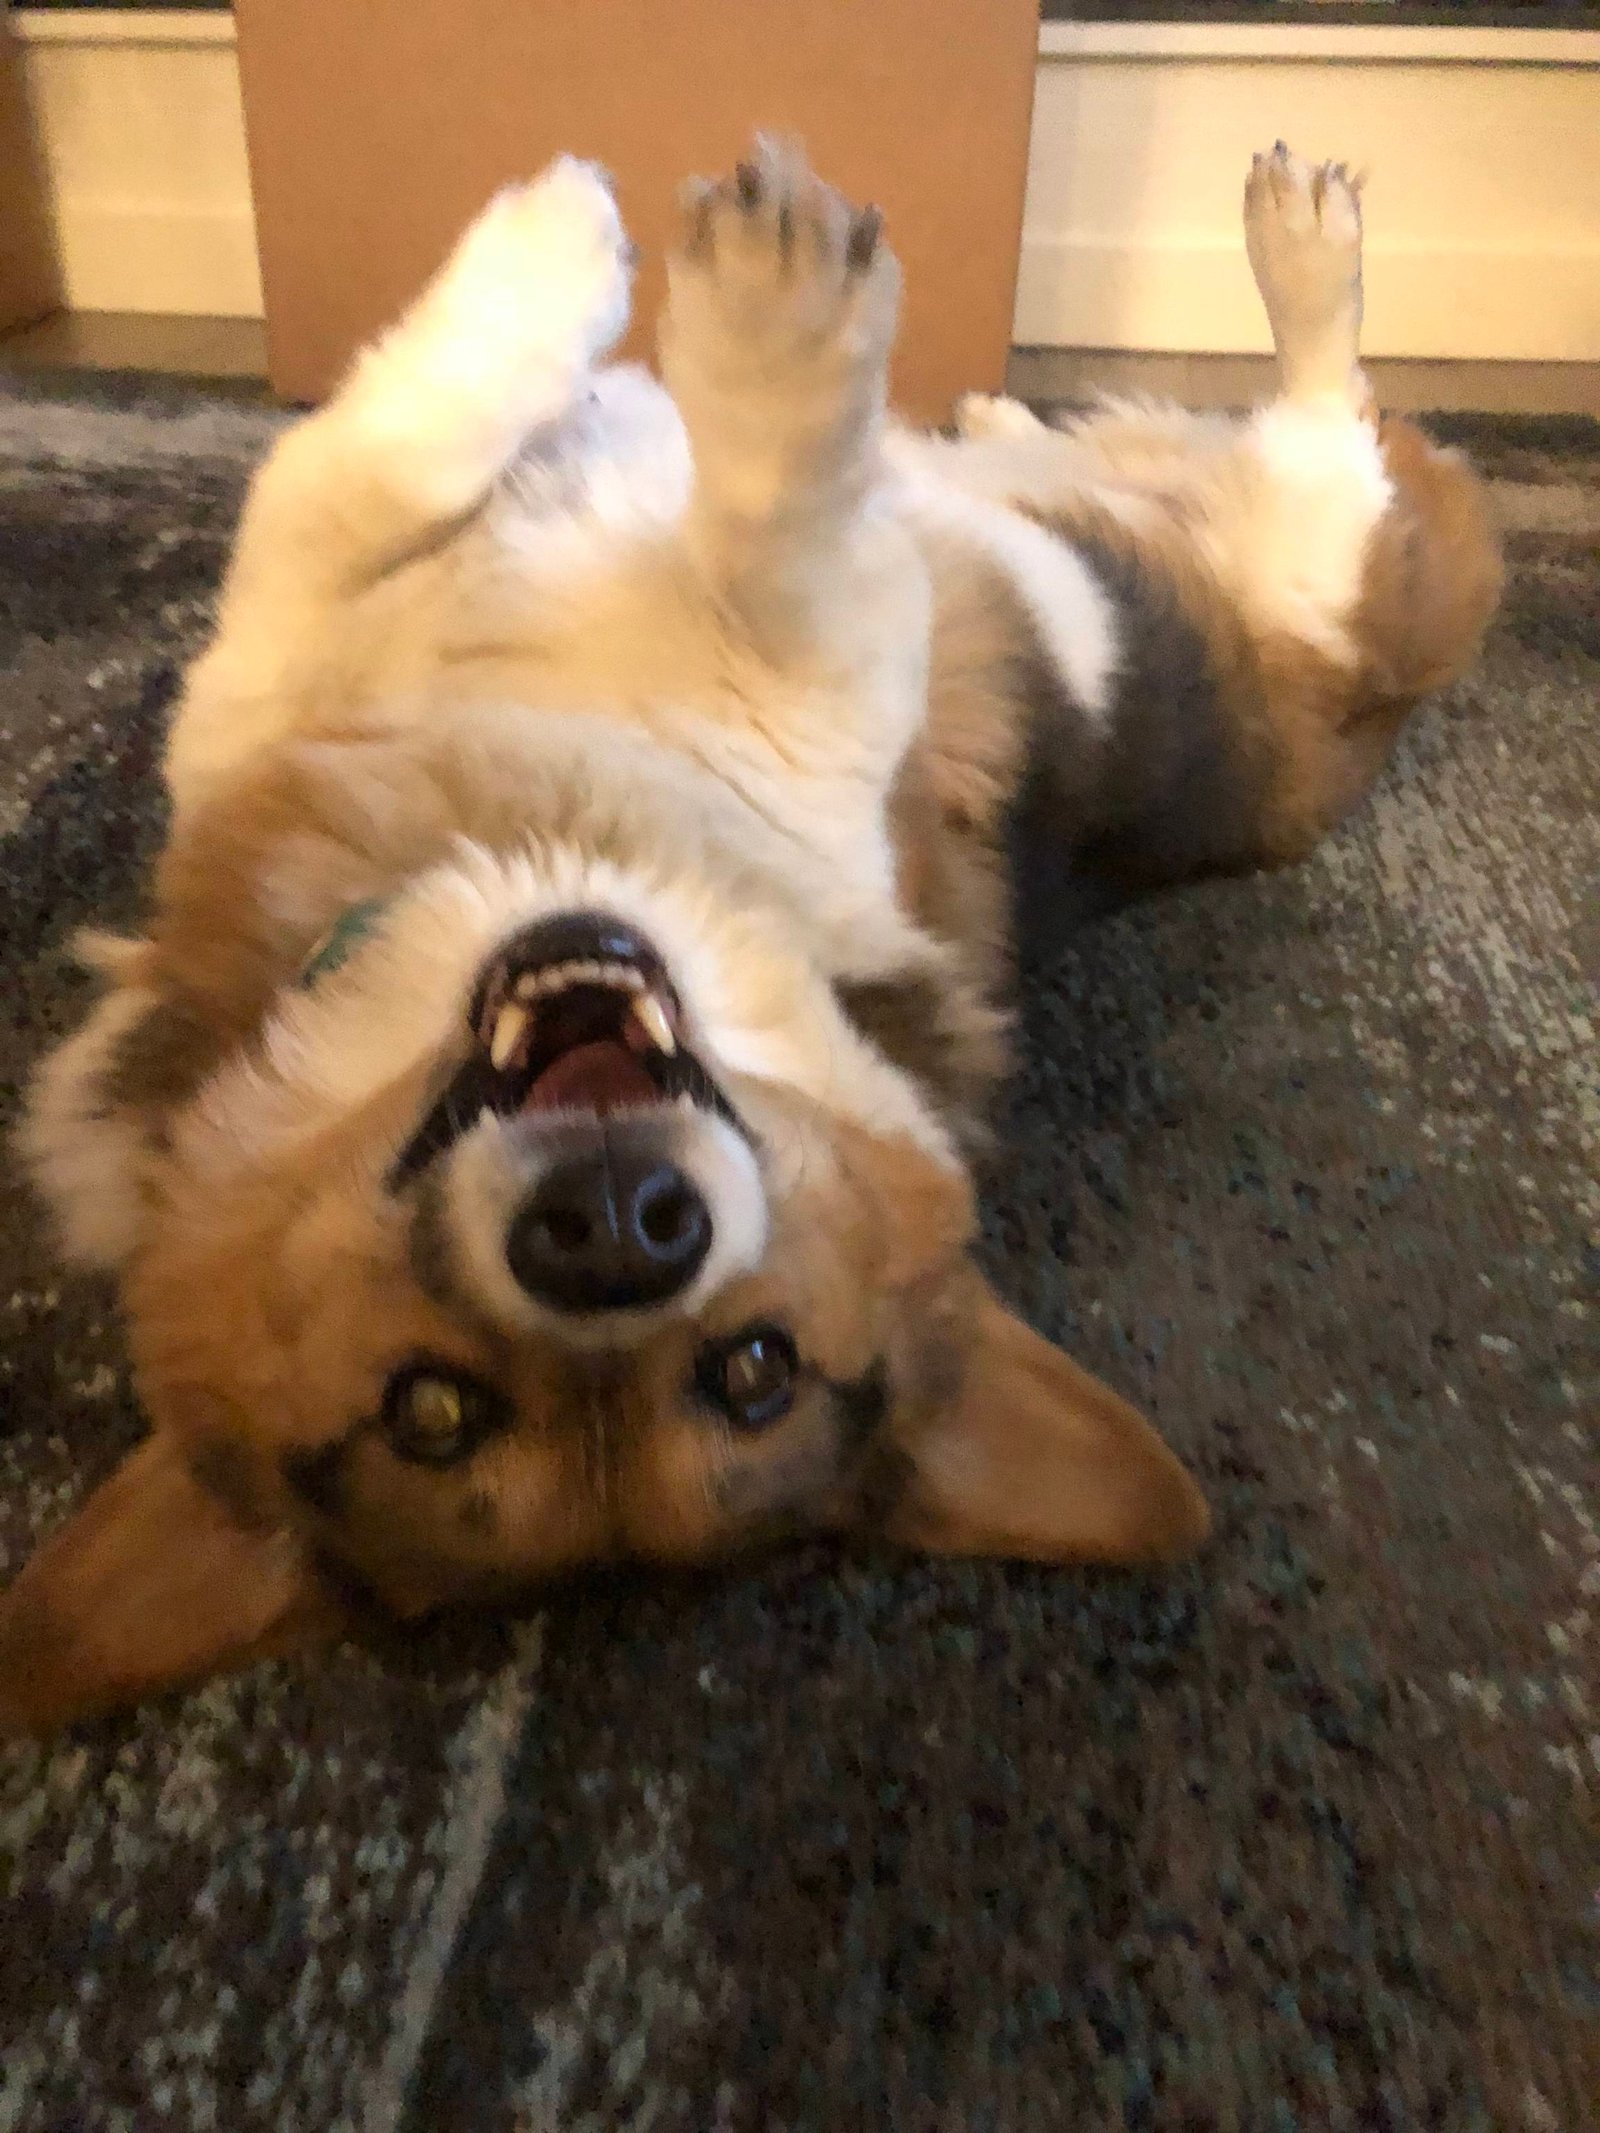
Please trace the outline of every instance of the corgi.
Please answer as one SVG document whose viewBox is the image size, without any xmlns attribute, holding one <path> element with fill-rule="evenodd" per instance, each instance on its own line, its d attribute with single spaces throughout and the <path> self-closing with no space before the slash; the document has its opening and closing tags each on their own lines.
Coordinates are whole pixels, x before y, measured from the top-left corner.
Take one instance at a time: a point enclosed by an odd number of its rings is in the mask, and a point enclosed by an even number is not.
<svg viewBox="0 0 1600 2133">
<path fill-rule="evenodd" d="M 953 436 L 910 434 L 885 409 L 899 275 L 877 213 L 846 204 L 791 148 L 761 141 L 729 177 L 687 187 L 661 331 L 660 377 L 602 362 L 627 321 L 631 253 L 603 173 L 569 158 L 493 200 L 412 310 L 272 452 L 250 489 L 208 647 L 188 675 L 164 757 L 172 820 L 143 937 L 90 941 L 99 1004 L 38 1074 L 23 1139 L 70 1256 L 115 1271 L 149 1435 L 0 1597 L 0 1716 L 38 1730 L 388 1617 L 502 1602 L 544 1579 L 611 1558 L 698 1563 L 794 1532 L 864 1529 L 912 1550 L 1161 1565 L 1197 1547 L 1209 1523 L 1199 1488 L 1146 1420 L 1005 1309 L 970 1258 L 984 1100 L 1003 1064 L 1008 986 L 1022 926 L 1056 934 L 1105 897 L 1296 860 L 1360 799 L 1416 700 L 1462 671 L 1495 604 L 1500 569 L 1479 486 L 1463 462 L 1375 411 L 1359 366 L 1361 206 L 1343 168 L 1259 155 L 1244 189 L 1245 239 L 1278 349 L 1279 396 L 1242 420 L 1112 404 L 1057 432 L 1007 400 L 965 402 Z"/>
</svg>

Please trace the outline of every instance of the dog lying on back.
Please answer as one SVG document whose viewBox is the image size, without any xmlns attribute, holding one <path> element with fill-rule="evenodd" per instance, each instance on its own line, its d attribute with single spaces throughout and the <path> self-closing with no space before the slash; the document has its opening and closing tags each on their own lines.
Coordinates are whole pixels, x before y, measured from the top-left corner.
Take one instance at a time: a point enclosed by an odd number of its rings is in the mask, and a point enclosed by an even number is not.
<svg viewBox="0 0 1600 2133">
<path fill-rule="evenodd" d="M 94 943 L 104 997 L 39 1077 L 26 1141 L 72 1254 L 116 1269 L 150 1435 L 0 1599 L 0 1713 L 34 1728 L 342 1630 L 356 1591 L 399 1617 L 496 1598 L 595 1559 L 708 1559 L 778 1532 L 866 1525 L 917 1549 L 1134 1563 L 1177 1558 L 1207 1531 L 1197 1488 L 1143 1419 L 1003 1309 L 972 1266 L 969 1156 L 1001 1053 L 1017 843 L 1029 922 L 1059 927 L 1085 898 L 1296 859 L 1361 796 L 1416 698 L 1461 671 L 1495 602 L 1499 566 L 1473 477 L 1404 424 L 1376 422 L 1358 366 L 1360 212 L 1342 170 L 1260 156 L 1245 190 L 1246 241 L 1279 349 L 1281 397 L 1243 422 L 1117 406 L 1056 434 L 1009 402 L 970 402 L 954 441 L 893 432 L 883 411 L 898 275 L 873 211 L 855 212 L 789 152 L 763 145 L 726 181 L 689 188 L 662 332 L 662 379 L 596 364 L 625 324 L 629 254 L 604 177 L 570 160 L 492 202 L 414 310 L 272 454 L 249 496 L 210 647 L 191 672 L 166 755 L 173 816 L 145 938 Z"/>
</svg>

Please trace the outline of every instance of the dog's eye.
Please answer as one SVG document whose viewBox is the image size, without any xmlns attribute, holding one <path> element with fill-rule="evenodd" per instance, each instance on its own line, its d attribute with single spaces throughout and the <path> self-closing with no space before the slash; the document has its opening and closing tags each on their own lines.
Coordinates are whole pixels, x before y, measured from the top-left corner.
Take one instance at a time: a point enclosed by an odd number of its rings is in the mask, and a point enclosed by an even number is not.
<svg viewBox="0 0 1600 2133">
<path fill-rule="evenodd" d="M 697 1389 L 736 1429 L 761 1429 L 780 1419 L 793 1403 L 799 1359 L 793 1339 L 781 1328 L 767 1322 L 746 1326 L 731 1337 L 704 1345 L 696 1356 L 695 1373 Z"/>
<path fill-rule="evenodd" d="M 425 1359 L 406 1363 L 391 1375 L 384 1389 L 381 1416 L 388 1443 L 399 1456 L 414 1462 L 445 1467 L 465 1458 L 490 1435 L 505 1426 L 509 1418 L 508 1404 L 500 1394 L 467 1373 Z"/>
</svg>

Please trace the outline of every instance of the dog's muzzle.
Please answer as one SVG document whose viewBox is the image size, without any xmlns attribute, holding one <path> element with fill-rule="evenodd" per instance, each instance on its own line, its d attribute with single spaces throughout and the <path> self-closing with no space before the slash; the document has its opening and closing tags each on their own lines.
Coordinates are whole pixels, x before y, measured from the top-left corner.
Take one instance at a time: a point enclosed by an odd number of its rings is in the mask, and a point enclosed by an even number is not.
<svg viewBox="0 0 1600 2133">
<path fill-rule="evenodd" d="M 480 976 L 468 1012 L 473 1047 L 396 1161 L 390 1184 L 401 1187 L 441 1156 L 488 1111 L 516 1128 L 518 1140 L 543 1152 L 506 1232 L 505 1260 L 527 1296 L 557 1311 L 583 1313 L 646 1308 L 664 1303 L 692 1283 L 712 1243 L 713 1215 L 701 1190 L 677 1158 L 685 1102 L 739 1124 L 731 1106 L 688 1044 L 683 1006 L 657 951 L 636 929 L 603 913 L 570 913 L 533 924 L 500 946 Z"/>
</svg>

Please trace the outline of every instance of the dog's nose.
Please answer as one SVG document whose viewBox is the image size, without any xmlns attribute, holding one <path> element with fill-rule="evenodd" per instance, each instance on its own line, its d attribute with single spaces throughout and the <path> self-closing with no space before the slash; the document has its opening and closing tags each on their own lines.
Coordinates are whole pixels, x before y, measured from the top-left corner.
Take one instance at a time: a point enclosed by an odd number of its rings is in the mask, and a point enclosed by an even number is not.
<svg viewBox="0 0 1600 2133">
<path fill-rule="evenodd" d="M 563 1310 L 590 1312 L 657 1305 L 686 1288 L 706 1256 L 713 1232 L 709 1211 L 697 1187 L 677 1165 L 622 1143 L 566 1160 L 547 1174 L 513 1220 L 507 1240 L 507 1259 L 519 1284 L 534 1299 Z"/>
</svg>

